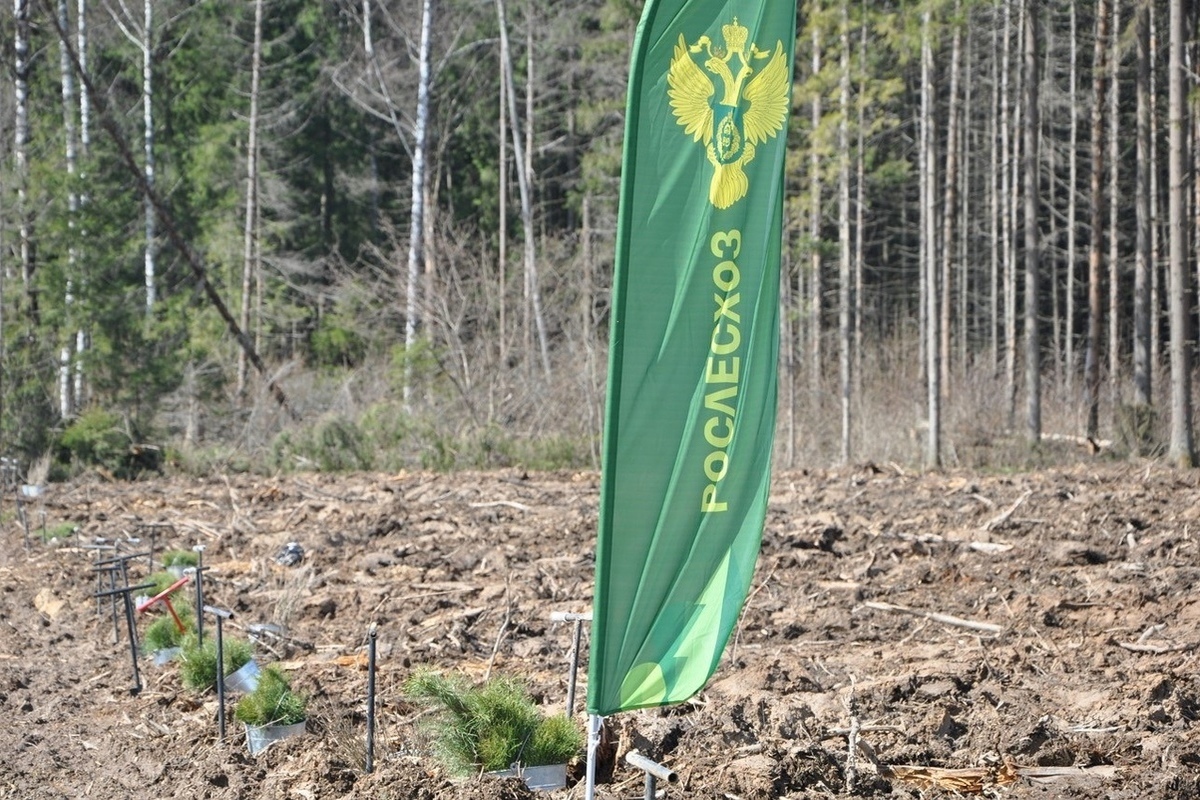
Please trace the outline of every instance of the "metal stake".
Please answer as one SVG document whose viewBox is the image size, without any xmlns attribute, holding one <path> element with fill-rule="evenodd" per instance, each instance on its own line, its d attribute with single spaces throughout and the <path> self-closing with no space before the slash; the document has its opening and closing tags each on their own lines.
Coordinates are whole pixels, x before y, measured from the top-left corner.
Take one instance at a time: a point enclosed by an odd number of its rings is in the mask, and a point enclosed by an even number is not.
<svg viewBox="0 0 1200 800">
<path fill-rule="evenodd" d="M 212 613 L 216 618 L 216 640 L 217 660 L 216 683 L 218 702 L 218 714 L 219 740 L 224 743 L 226 732 L 225 685 L 225 664 L 223 656 L 223 621 L 232 617 L 232 611 L 206 605 L 202 606 L 203 612 Z M 197 616 L 202 617 L 203 613 Z"/>
<path fill-rule="evenodd" d="M 372 623 L 369 628 L 368 635 L 367 727 L 365 772 L 369 774 L 373 772 L 375 731 L 375 688 L 376 666 L 376 643 L 377 633 L 376 624 Z"/>
<path fill-rule="evenodd" d="M 26 553 L 28 556 L 30 549 L 29 529 L 28 518 L 24 504 L 21 499 L 21 495 L 19 489 L 16 498 L 16 504 L 18 516 L 23 527 L 24 533 L 24 544 Z"/>
<path fill-rule="evenodd" d="M 204 604 L 203 585 L 202 573 L 206 569 L 203 565 L 203 553 L 205 549 L 205 545 L 195 545 L 192 550 L 197 553 L 197 564 L 195 568 L 195 580 L 196 608 L 204 609 Z M 197 615 L 197 643 L 203 645 L 203 613 Z"/>
<path fill-rule="evenodd" d="M 582 622 L 592 620 L 592 613 L 551 612 L 551 622 L 573 621 L 575 623 L 573 641 L 570 657 L 570 666 L 568 682 L 567 707 L 567 717 L 574 717 L 574 711 L 578 666 L 579 662 L 582 627 Z"/>
<path fill-rule="evenodd" d="M 122 594 L 124 601 L 125 613 L 130 645 L 131 658 L 135 686 L 130 690 L 133 695 L 140 693 L 142 686 L 138 662 L 138 644 L 133 612 L 133 605 L 131 596 L 132 592 L 141 590 L 151 587 L 152 583 L 135 586 L 126 586 L 110 590 L 100 594 L 100 596 Z"/>
<path fill-rule="evenodd" d="M 117 573 L 120 572 L 122 584 L 127 587 L 129 583 L 127 565 L 128 560 L 140 557 L 145 554 L 137 553 L 114 556 L 110 558 L 96 561 L 93 567 L 94 571 L 107 572 L 109 577 L 109 589 L 116 590 L 118 585 L 117 580 Z M 100 584 L 100 575 L 98 575 L 97 592 L 94 596 L 98 599 L 108 595 L 111 599 L 114 628 L 114 640 L 119 640 L 120 632 L 116 606 L 116 597 L 114 592 L 102 592 Z M 154 585 L 147 583 L 145 588 Z"/>
</svg>

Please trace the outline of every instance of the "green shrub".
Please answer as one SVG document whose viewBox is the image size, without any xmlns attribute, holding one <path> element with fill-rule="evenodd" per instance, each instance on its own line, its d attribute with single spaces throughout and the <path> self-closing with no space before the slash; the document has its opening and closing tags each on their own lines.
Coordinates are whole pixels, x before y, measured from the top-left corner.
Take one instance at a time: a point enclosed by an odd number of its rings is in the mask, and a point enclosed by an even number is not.
<svg viewBox="0 0 1200 800">
<path fill-rule="evenodd" d="M 115 474 L 123 473 L 129 450 L 130 438 L 120 427 L 121 420 L 117 415 L 99 408 L 94 408 L 85 412 L 63 431 L 59 442 L 65 460 L 75 465 L 101 467 Z"/>
<path fill-rule="evenodd" d="M 162 555 L 161 561 L 164 568 L 175 567 L 196 567 L 199 562 L 198 555 L 195 551 L 187 550 L 167 550 Z"/>
<path fill-rule="evenodd" d="M 181 678 L 184 686 L 190 690 L 202 692 L 215 688 L 217 675 L 216 670 L 217 655 L 215 638 L 210 634 L 201 646 L 194 635 L 185 636 L 181 643 L 180 666 Z M 231 638 L 223 641 L 223 650 L 225 675 L 232 673 L 251 660 L 253 653 L 251 644 L 244 640 Z"/>
<path fill-rule="evenodd" d="M 78 527 L 71 522 L 63 522 L 44 528 L 41 532 L 41 537 L 44 542 L 49 542 L 60 539 L 68 538 L 74 534 Z"/>
<path fill-rule="evenodd" d="M 356 367 L 365 357 L 367 350 L 367 343 L 358 333 L 335 322 L 324 320 L 318 329 L 312 333 L 310 343 L 313 360 L 317 365 L 333 367 Z"/>
<path fill-rule="evenodd" d="M 373 464 L 373 445 L 353 421 L 337 416 L 322 418 L 313 427 L 281 432 L 272 443 L 271 460 L 276 467 L 287 470 L 298 469 L 313 469 L 324 472 L 333 472 L 371 469 Z"/>
<path fill-rule="evenodd" d="M 428 670 L 420 670 L 405 683 L 404 691 L 413 701 L 432 707 L 436 712 L 425 726 L 432 739 L 435 752 L 452 774 L 469 775 L 481 770 L 490 771 L 508 769 L 514 762 L 529 766 L 563 763 L 577 755 L 583 745 L 583 735 L 565 715 L 548 718 L 542 716 L 525 688 L 514 679 L 502 677 L 493 679 L 478 687 L 470 685 L 465 679 L 445 676 Z"/>
<path fill-rule="evenodd" d="M 143 582 L 154 584 L 145 590 L 146 597 L 153 597 L 160 594 L 180 579 L 170 573 L 165 571 L 157 571 L 149 575 Z M 186 601 L 187 596 L 186 592 L 179 597 Z M 182 587 L 176 592 L 183 591 Z M 173 594 L 172 601 L 174 602 L 175 598 Z"/>
<path fill-rule="evenodd" d="M 278 667 L 272 665 L 265 668 L 260 674 L 256 689 L 240 699 L 235 708 L 234 715 L 237 720 L 251 726 L 276 725 L 292 725 L 306 720 L 306 698 L 292 691 L 287 679 Z"/>
<path fill-rule="evenodd" d="M 194 636 L 195 628 L 194 615 L 190 607 L 177 607 L 176 612 L 184 626 L 184 631 L 180 632 L 172 616 L 161 616 L 148 626 L 143 637 L 143 647 L 148 653 L 180 646 L 185 637 L 190 634 Z"/>
</svg>

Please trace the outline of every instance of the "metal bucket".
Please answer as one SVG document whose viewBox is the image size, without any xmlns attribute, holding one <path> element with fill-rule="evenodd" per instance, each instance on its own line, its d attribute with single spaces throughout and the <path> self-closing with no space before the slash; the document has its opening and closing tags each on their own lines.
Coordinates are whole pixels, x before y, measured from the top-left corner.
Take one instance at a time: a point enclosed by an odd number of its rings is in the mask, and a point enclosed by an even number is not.
<svg viewBox="0 0 1200 800">
<path fill-rule="evenodd" d="M 491 772 L 487 774 L 497 777 L 520 777 L 532 791 L 555 791 L 565 788 L 566 782 L 566 764 L 556 764 L 543 766 L 523 767 L 501 771 Z"/>
<path fill-rule="evenodd" d="M 153 664 L 160 667 L 166 665 L 177 657 L 181 651 L 181 647 L 171 647 L 162 649 L 153 652 Z"/>
<path fill-rule="evenodd" d="M 246 726 L 247 743 L 250 754 L 255 755 L 274 743 L 283 739 L 304 734 L 306 730 L 306 720 L 301 722 L 289 725 Z"/>
<path fill-rule="evenodd" d="M 225 676 L 224 683 L 226 691 L 241 693 L 249 693 L 254 691 L 257 686 L 260 673 L 260 668 L 254 660 L 250 660 L 237 670 Z"/>
</svg>

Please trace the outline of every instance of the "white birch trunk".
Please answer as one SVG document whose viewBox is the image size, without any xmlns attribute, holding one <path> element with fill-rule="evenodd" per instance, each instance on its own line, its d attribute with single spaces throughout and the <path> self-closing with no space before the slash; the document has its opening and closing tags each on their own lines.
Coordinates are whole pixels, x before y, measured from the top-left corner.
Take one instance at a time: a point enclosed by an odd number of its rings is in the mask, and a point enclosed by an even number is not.
<svg viewBox="0 0 1200 800">
<path fill-rule="evenodd" d="M 1038 310 L 1040 291 L 1039 236 L 1038 228 L 1039 212 L 1039 113 L 1038 0 L 1026 0 L 1024 56 L 1025 75 L 1024 86 L 1024 187 L 1025 311 L 1024 328 L 1025 338 L 1026 428 L 1029 441 L 1034 444 L 1040 440 L 1041 428 L 1040 339 L 1038 321 Z"/>
<path fill-rule="evenodd" d="M 1064 349 L 1065 371 L 1065 386 L 1068 397 L 1073 394 L 1076 365 L 1075 341 L 1076 313 L 1076 273 L 1078 266 L 1078 226 L 1077 221 L 1078 191 L 1078 47 L 1077 0 L 1070 0 L 1070 63 L 1069 67 L 1068 110 L 1069 115 L 1067 241 L 1067 261 L 1065 291 Z"/>
<path fill-rule="evenodd" d="M 1151 107 L 1150 102 L 1150 9 L 1148 4 L 1140 4 L 1135 8 L 1136 22 L 1137 78 L 1136 85 L 1136 169 L 1135 192 L 1136 224 L 1136 251 L 1134 285 L 1134 334 L 1133 351 L 1135 402 L 1142 407 L 1152 404 L 1152 375 L 1150 331 L 1150 272 L 1153 268 L 1151 252 L 1150 176 L 1154 166 L 1150 158 Z"/>
<path fill-rule="evenodd" d="M 1115 413 L 1122 399 L 1120 362 L 1122 350 L 1119 325 L 1120 319 L 1121 290 L 1118 230 L 1122 208 L 1127 206 L 1120 195 L 1119 180 L 1121 151 L 1119 94 L 1120 48 L 1119 44 L 1121 33 L 1120 10 L 1120 0 L 1112 0 L 1111 51 L 1109 66 L 1109 176 L 1109 230 L 1113 232 L 1108 241 L 1108 386 L 1111 407 Z"/>
<path fill-rule="evenodd" d="M 152 189 L 155 185 L 154 133 L 153 112 L 152 61 L 153 50 L 152 17 L 153 0 L 144 0 L 143 9 L 142 50 L 143 62 L 143 130 L 144 172 L 146 184 Z M 144 202 L 145 223 L 144 272 L 146 313 L 151 314 L 156 301 L 156 245 L 157 225 L 155 211 L 151 202 L 147 198 Z"/>
<path fill-rule="evenodd" d="M 35 261 L 34 257 L 33 226 L 29 207 L 28 188 L 29 179 L 28 152 L 29 133 L 28 108 L 30 65 L 30 17 L 29 0 L 14 0 L 15 37 L 14 42 L 15 67 L 14 78 L 15 115 L 14 130 L 14 158 L 17 176 L 17 207 L 20 257 L 23 287 L 26 298 L 28 323 L 32 328 L 38 323 L 38 310 L 34 280 Z"/>
<path fill-rule="evenodd" d="M 1178 467 L 1189 468 L 1194 465 L 1192 414 L 1188 302 L 1190 277 L 1186 261 L 1186 239 L 1184 153 L 1185 148 L 1184 127 L 1186 104 L 1183 55 L 1184 41 L 1188 34 L 1184 27 L 1183 0 L 1169 0 L 1168 107 L 1168 234 L 1170 282 L 1171 431 L 1168 458 Z"/>
<path fill-rule="evenodd" d="M 821 158 L 818 147 L 813 141 L 810 145 L 810 197 L 809 238 L 810 257 L 808 326 L 809 330 L 809 368 L 810 388 L 814 397 L 818 397 L 822 379 L 822 331 L 821 327 L 823 286 L 822 279 L 822 258 L 819 246 L 821 231 L 821 197 L 822 193 Z M 814 24 L 812 34 L 812 76 L 818 76 L 821 70 L 821 42 L 819 29 Z M 819 127 L 822 114 L 822 103 L 820 91 L 814 92 L 811 107 L 811 123 L 814 137 Z"/>
<path fill-rule="evenodd" d="M 1099 401 L 1099 352 L 1101 304 L 1102 217 L 1101 213 L 1103 186 L 1101 178 L 1104 166 L 1103 129 L 1107 70 L 1105 64 L 1108 34 L 1108 5 L 1106 0 L 1099 0 L 1096 11 L 1096 32 L 1094 50 L 1091 122 L 1090 230 L 1088 260 L 1088 317 L 1086 351 L 1084 367 L 1087 411 L 1086 435 L 1094 438 L 1098 435 Z"/>
<path fill-rule="evenodd" d="M 411 352 L 416 345 L 419 311 L 420 274 L 424 259 L 424 210 L 427 136 L 429 107 L 430 61 L 430 42 L 432 22 L 432 0 L 423 0 L 418 65 L 419 70 L 417 103 L 413 134 L 412 157 L 412 178 L 410 212 L 410 231 L 406 275 L 405 300 L 405 349 Z M 411 358 L 406 361 L 403 398 L 406 408 L 410 406 L 412 387 L 412 371 Z"/>
<path fill-rule="evenodd" d="M 64 302 L 65 313 L 68 323 L 73 315 L 74 300 L 73 285 L 78 258 L 76 243 L 79 206 L 75 180 L 77 169 L 77 143 L 74 75 L 67 46 L 67 38 L 60 41 L 60 72 L 67 181 L 68 219 L 67 273 Z M 72 388 L 72 354 L 74 342 L 68 339 L 61 345 L 59 355 L 59 413 L 63 420 L 71 419 L 74 412 Z M 64 32 L 70 30 L 69 7 L 67 0 L 58 0 L 56 10 L 59 26 Z"/>
<path fill-rule="evenodd" d="M 839 388 L 841 411 L 841 460 L 844 465 L 849 462 L 851 454 L 851 275 L 850 198 L 850 154 L 848 124 L 850 113 L 850 49 L 848 0 L 842 0 L 841 8 L 840 35 L 838 149 L 838 238 L 839 245 L 838 294 Z"/>
<path fill-rule="evenodd" d="M 921 62 L 920 139 L 922 182 L 921 223 L 921 238 L 926 241 L 924 252 L 924 263 L 926 323 L 926 369 L 928 421 L 925 461 L 927 467 L 936 468 L 940 466 L 941 407 L 940 370 L 937 357 L 939 338 L 939 295 L 938 291 L 935 158 L 935 146 L 933 132 L 933 64 L 931 11 L 926 7 L 922 14 Z"/>
<path fill-rule="evenodd" d="M 946 128 L 946 142 L 941 241 L 939 329 L 939 348 L 936 360 L 940 373 L 939 377 L 941 398 L 943 404 L 948 400 L 950 379 L 952 283 L 955 250 L 953 241 L 955 228 L 957 204 L 956 195 L 958 176 L 959 100 L 959 89 L 962 58 L 962 25 L 955 24 L 952 36 L 949 91 Z M 955 16 L 960 12 L 961 4 L 955 3 Z"/>
<path fill-rule="evenodd" d="M 258 268 L 257 212 L 258 208 L 258 131 L 262 49 L 263 0 L 255 0 L 255 17 L 252 49 L 250 103 L 248 123 L 246 192 L 243 238 L 243 261 L 240 324 L 244 331 L 250 331 L 251 289 L 253 278 Z M 236 396 L 240 398 L 245 395 L 248 373 L 248 360 L 244 350 L 239 350 L 237 368 Z"/>
<path fill-rule="evenodd" d="M 86 171 L 90 148 L 91 101 L 86 84 L 81 80 L 78 85 L 79 105 L 79 157 L 83 163 L 79 170 L 83 185 L 78 199 L 81 210 L 87 203 L 88 199 L 86 187 Z M 87 403 L 86 386 L 83 357 L 88 345 L 88 336 L 85 328 L 79 327 L 75 335 L 74 401 L 78 409 Z M 88 37 L 87 32 L 87 0 L 78 0 L 77 5 L 76 36 L 76 48 L 81 70 L 87 72 Z M 86 242 L 87 230 L 80 229 L 80 237 Z M 85 280 L 87 276 L 80 276 Z"/>
</svg>

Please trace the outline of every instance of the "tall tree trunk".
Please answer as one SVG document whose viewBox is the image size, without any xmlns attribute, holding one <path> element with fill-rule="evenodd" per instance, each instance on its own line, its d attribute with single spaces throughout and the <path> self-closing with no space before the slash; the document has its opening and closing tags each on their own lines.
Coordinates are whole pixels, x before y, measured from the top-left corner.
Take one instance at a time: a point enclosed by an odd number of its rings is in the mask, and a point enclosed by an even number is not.
<svg viewBox="0 0 1200 800">
<path fill-rule="evenodd" d="M 141 45 L 143 61 L 142 70 L 143 136 L 144 163 L 143 168 L 147 185 L 153 188 L 155 183 L 154 132 L 152 70 L 153 65 L 152 0 L 144 0 L 142 38 Z M 157 235 L 155 209 L 147 197 L 144 201 L 144 277 L 146 314 L 151 314 L 156 301 L 156 267 Z"/>
<path fill-rule="evenodd" d="M 972 155 L 975 151 L 971 144 L 971 122 L 974 111 L 974 95 L 971 81 L 964 81 L 959 141 L 959 158 L 960 164 L 958 226 L 958 302 L 956 348 L 957 373 L 964 376 L 970 363 L 971 336 L 979 329 L 971 320 L 971 297 L 973 264 L 970 255 L 975 244 L 972 240 L 972 231 L 978 221 L 971 216 L 974 199 L 971 192 L 972 182 Z M 964 44 L 963 63 L 965 68 L 973 62 L 974 39 L 968 27 Z"/>
<path fill-rule="evenodd" d="M 430 43 L 433 11 L 432 0 L 423 0 L 418 63 L 418 89 L 413 131 L 409 244 L 407 261 L 405 293 L 405 347 L 410 354 L 416 345 L 420 311 L 420 281 L 424 258 L 426 156 L 431 72 L 430 67 Z M 403 400 L 406 409 L 411 405 L 413 375 L 411 359 L 406 359 Z"/>
<path fill-rule="evenodd" d="M 250 330 L 251 286 L 258 269 L 258 246 L 257 229 L 259 170 L 258 159 L 258 132 L 262 50 L 263 0 L 255 0 L 255 17 L 252 49 L 250 103 L 248 123 L 246 194 L 243 239 L 243 262 L 240 324 L 243 330 Z M 248 363 L 245 351 L 238 352 L 236 395 L 243 398 L 246 390 Z"/>
<path fill-rule="evenodd" d="M 498 257 L 497 280 L 498 318 L 498 362 L 502 369 L 507 365 L 507 321 L 506 316 L 507 302 L 508 192 L 509 185 L 508 166 L 507 80 L 500 79 L 499 83 L 498 102 L 498 159 L 499 171 L 498 202 Z M 504 75 L 509 60 L 507 35 L 501 38 L 499 74 Z"/>
<path fill-rule="evenodd" d="M 822 256 L 819 245 L 821 236 L 822 156 L 816 142 L 810 142 L 810 201 L 809 232 L 810 265 L 809 284 L 809 372 L 811 397 L 818 397 L 822 381 L 822 315 L 823 301 Z M 821 73 L 821 41 L 819 27 L 813 22 L 812 39 L 812 74 L 814 78 Z M 814 91 L 810 109 L 812 129 L 814 138 L 819 128 L 822 115 L 822 99 L 820 90 Z M 818 8 L 815 2 L 810 18 L 817 14 Z"/>
<path fill-rule="evenodd" d="M 866 74 L 868 30 L 864 3 L 860 25 L 859 61 L 861 77 L 856 98 L 857 112 L 857 141 L 855 151 L 856 172 L 854 282 L 853 299 L 853 349 L 854 361 L 852 369 L 853 385 L 852 394 L 862 402 L 862 379 L 864 350 L 863 329 L 865 317 L 864 303 L 865 197 L 865 136 Z"/>
<path fill-rule="evenodd" d="M 1149 56 L 1151 67 L 1149 79 L 1149 124 L 1149 146 L 1150 242 L 1150 357 L 1152 370 L 1160 370 L 1163 364 L 1161 349 L 1162 341 L 1162 314 L 1161 281 L 1163 271 L 1160 265 L 1162 241 L 1161 228 L 1162 220 L 1159 181 L 1160 175 L 1157 80 L 1158 76 L 1157 63 L 1158 51 L 1155 9 L 1151 3 L 1148 10 L 1150 31 Z"/>
<path fill-rule="evenodd" d="M 517 173 L 524 241 L 525 284 L 538 336 L 538 346 L 544 373 L 549 374 L 550 369 L 548 345 L 540 302 L 540 293 L 535 254 L 535 234 L 532 205 L 532 177 L 525 154 L 525 146 L 522 140 L 520 122 L 516 111 L 515 86 L 507 28 L 504 0 L 496 0 L 502 49 L 509 53 L 509 59 L 503 66 L 503 78 L 506 82 L 514 160 L 518 166 Z M 527 352 L 524 358 L 531 359 L 533 355 Z M 532 120 L 526 120 L 526 124 L 532 125 Z"/>
<path fill-rule="evenodd" d="M 1179 467 L 1190 468 L 1194 463 L 1192 420 L 1190 345 L 1190 319 L 1188 314 L 1190 273 L 1186 264 L 1187 238 L 1185 211 L 1186 193 L 1184 166 L 1185 135 L 1184 126 L 1186 107 L 1183 54 L 1185 40 L 1189 36 L 1184 27 L 1183 0 L 1169 0 L 1168 131 L 1169 234 L 1168 238 L 1170 281 L 1171 424 L 1169 459 Z"/>
<path fill-rule="evenodd" d="M 1135 5 L 1137 65 L 1136 96 L 1136 172 L 1135 179 L 1136 245 L 1134 304 L 1134 331 L 1133 352 L 1135 401 L 1140 407 L 1152 404 L 1152 375 L 1150 331 L 1150 295 L 1151 245 L 1150 177 L 1153 167 L 1150 157 L 1150 76 L 1152 67 L 1150 59 L 1150 7 L 1147 2 Z"/>
<path fill-rule="evenodd" d="M 1100 375 L 1099 370 L 1099 353 L 1101 314 L 1101 270 L 1103 229 L 1102 225 L 1104 154 L 1104 102 L 1107 89 L 1107 72 L 1106 61 L 1109 13 L 1107 0 L 1098 0 L 1096 11 L 1096 28 L 1093 70 L 1093 101 L 1091 119 L 1090 229 L 1088 263 L 1088 316 L 1085 364 L 1085 382 L 1087 411 L 1086 436 L 1098 437 Z"/>
<path fill-rule="evenodd" d="M 1078 161 L 1078 49 L 1077 0 L 1070 0 L 1070 55 L 1068 103 L 1068 112 L 1070 116 L 1068 154 L 1067 264 L 1066 268 L 1064 338 L 1065 364 L 1065 386 L 1068 396 L 1073 396 L 1076 370 L 1075 335 L 1076 321 L 1076 275 L 1078 267 Z"/>
<path fill-rule="evenodd" d="M 1024 94 L 1024 171 L 1025 323 L 1025 346 L 1027 409 L 1027 432 L 1030 442 L 1039 442 L 1041 433 L 1040 369 L 1040 340 L 1038 322 L 1038 301 L 1040 294 L 1040 277 L 1038 225 L 1039 217 L 1039 120 L 1038 97 L 1039 93 L 1038 22 L 1039 9 L 1037 0 L 1026 0 L 1024 56 L 1025 65 Z"/>
<path fill-rule="evenodd" d="M 77 131 L 75 123 L 76 110 L 74 76 L 66 43 L 60 43 L 60 71 L 67 184 L 68 214 L 67 273 L 64 300 L 64 312 L 69 325 L 74 314 L 74 283 L 78 260 L 77 244 L 79 203 L 76 187 L 77 159 Z M 72 355 L 74 343 L 71 336 L 61 343 L 59 358 L 59 405 L 60 415 L 64 420 L 70 418 L 74 412 L 72 388 Z M 57 0 L 57 12 L 59 24 L 64 30 L 70 30 L 69 7 L 67 0 Z M 63 335 L 67 335 L 68 328 L 63 330 Z"/>
<path fill-rule="evenodd" d="M 1011 53 L 1013 45 L 1012 4 L 1015 0 L 1001 0 L 1004 6 L 1003 37 L 1003 48 L 1001 68 L 1001 177 L 1002 183 L 1001 194 L 1004 204 L 1000 212 L 1001 226 L 1002 273 L 1004 306 L 1004 372 L 1006 427 L 1012 428 L 1015 421 L 1015 393 L 1016 389 L 1015 370 L 1016 340 L 1015 251 L 1016 168 L 1014 112 L 1010 113 L 1011 91 Z"/>
<path fill-rule="evenodd" d="M 14 134 L 14 158 L 17 176 L 17 205 L 20 257 L 23 287 L 26 299 L 26 323 L 29 331 L 34 331 L 40 323 L 37 293 L 34 277 L 36 267 L 33 219 L 28 195 L 29 183 L 28 149 L 29 137 L 28 107 L 30 68 L 30 17 L 29 0 L 14 0 L 15 37 L 14 42 L 15 67 L 14 74 L 15 115 Z"/>
<path fill-rule="evenodd" d="M 841 0 L 840 32 L 838 151 L 838 239 L 839 243 L 838 292 L 839 386 L 841 409 L 841 462 L 848 463 L 851 456 L 851 275 L 850 188 L 850 154 L 848 125 L 850 113 L 850 48 L 848 0 Z"/>
<path fill-rule="evenodd" d="M 81 184 L 86 187 L 87 179 L 86 169 L 90 151 L 90 98 L 86 85 L 81 82 L 78 87 L 79 103 L 79 156 L 83 163 L 80 172 Z M 88 346 L 88 332 L 82 325 L 76 331 L 75 340 L 74 400 L 77 408 L 85 405 L 87 401 L 84 365 L 84 354 Z M 87 67 L 88 38 L 87 29 L 87 0 L 78 0 L 77 7 L 76 34 L 76 43 L 78 56 L 82 69 L 86 71 Z M 79 207 L 83 208 L 89 199 L 85 188 L 82 188 L 79 197 Z M 80 236 L 86 240 L 87 231 L 81 229 Z M 86 280 L 86 275 L 80 275 L 80 281 Z M 82 257 L 86 264 L 86 254 Z"/>
<path fill-rule="evenodd" d="M 1113 233 L 1109 236 L 1108 281 L 1109 296 L 1108 309 L 1108 381 L 1110 404 L 1115 413 L 1121 402 L 1121 380 L 1120 297 L 1121 288 L 1118 229 L 1121 206 L 1119 191 L 1120 156 L 1121 148 L 1119 121 L 1120 117 L 1119 98 L 1120 93 L 1119 74 L 1121 60 L 1119 42 L 1121 33 L 1120 12 L 1120 0 L 1112 0 L 1112 16 L 1109 70 L 1109 172 L 1109 230 Z"/>
<path fill-rule="evenodd" d="M 956 251 L 953 242 L 956 223 L 958 174 L 959 136 L 959 90 L 962 59 L 962 25 L 955 22 L 952 36 L 949 93 L 947 109 L 945 167 L 943 179 L 943 202 L 941 238 L 939 350 L 937 360 L 940 372 L 940 391 L 943 406 L 948 402 L 950 388 L 951 336 L 954 255 Z M 955 17 L 961 12 L 961 3 L 955 2 Z"/>
<path fill-rule="evenodd" d="M 989 119 L 988 229 L 989 235 L 988 312 L 988 330 L 987 335 L 989 372 L 992 377 L 997 376 L 1000 362 L 1000 281 L 1003 243 L 1002 202 L 1004 164 L 1007 157 L 1005 95 L 1006 85 L 1002 77 L 1005 73 L 1001 66 L 1001 45 L 997 25 L 992 25 L 991 86 L 992 90 Z M 997 0 L 994 10 L 998 12 L 999 4 L 1007 0 Z"/>
<path fill-rule="evenodd" d="M 1006 269 L 1006 326 L 1008 333 L 1005 343 L 1005 382 L 1008 428 L 1016 428 L 1019 381 L 1018 374 L 1018 353 L 1021 340 L 1018 287 L 1024 269 L 1018 264 L 1018 244 L 1023 234 L 1018 225 L 1022 208 L 1021 204 L 1023 165 L 1021 153 L 1024 109 L 1023 102 L 1023 75 L 1019 67 L 1014 67 L 1017 80 L 1012 92 L 1013 116 L 1011 136 L 1013 150 L 1010 165 L 1009 185 L 1011 189 L 1008 206 L 1008 231 L 1011 243 L 1011 258 Z M 1013 56 L 1014 62 L 1022 59 L 1025 28 L 1026 5 L 1018 0 L 1011 0 L 1018 4 L 1018 16 L 1014 31 L 1016 35 Z"/>
<path fill-rule="evenodd" d="M 921 83 L 920 142 L 922 179 L 921 226 L 922 238 L 926 240 L 924 269 L 926 320 L 926 369 L 928 421 L 925 461 L 928 468 L 940 467 L 941 399 L 938 337 L 939 303 L 937 257 L 936 194 L 936 158 L 933 131 L 933 65 L 931 12 L 927 6 L 922 13 L 921 42 Z"/>
</svg>

